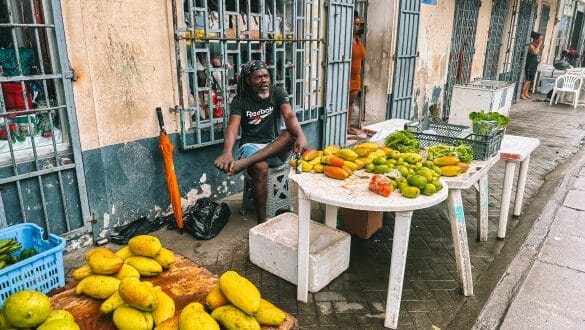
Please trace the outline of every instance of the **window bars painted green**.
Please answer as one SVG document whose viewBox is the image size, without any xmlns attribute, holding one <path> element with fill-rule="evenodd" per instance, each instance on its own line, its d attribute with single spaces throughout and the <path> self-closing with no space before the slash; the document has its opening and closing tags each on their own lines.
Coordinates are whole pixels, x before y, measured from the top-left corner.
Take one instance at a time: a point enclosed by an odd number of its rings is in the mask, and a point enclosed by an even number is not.
<svg viewBox="0 0 585 330">
<path fill-rule="evenodd" d="M 80 145 L 73 102 L 71 83 L 72 73 L 69 68 L 64 39 L 60 2 L 56 0 L 7 0 L 0 3 L 0 228 L 23 222 L 33 222 L 44 228 L 46 233 L 55 233 L 66 236 L 74 236 L 90 231 L 89 212 Z"/>
<path fill-rule="evenodd" d="M 490 29 L 489 29 L 485 60 L 483 76 L 484 79 L 497 80 L 498 76 L 498 68 L 500 52 L 502 45 L 504 27 L 505 23 L 505 19 L 508 13 L 509 1 L 507 0 L 493 0 L 491 17 L 490 22 Z"/>
<path fill-rule="evenodd" d="M 290 96 L 291 104 L 301 125 L 318 120 L 320 87 L 320 29 L 321 5 L 320 0 L 274 0 L 270 1 L 252 0 L 173 0 L 173 20 L 175 28 L 175 50 L 177 62 L 179 105 L 174 108 L 180 112 L 181 126 L 181 149 L 186 150 L 222 143 L 230 112 L 229 105 L 236 92 L 238 73 L 240 66 L 251 59 L 260 59 L 267 63 L 273 83 L 284 88 Z"/>
</svg>

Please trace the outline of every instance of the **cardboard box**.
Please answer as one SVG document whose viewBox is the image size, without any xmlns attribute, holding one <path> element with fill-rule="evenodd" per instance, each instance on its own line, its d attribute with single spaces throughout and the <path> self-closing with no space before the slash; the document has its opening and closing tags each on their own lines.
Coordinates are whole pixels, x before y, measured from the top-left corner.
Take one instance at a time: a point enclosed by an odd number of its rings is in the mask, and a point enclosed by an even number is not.
<svg viewBox="0 0 585 330">
<path fill-rule="evenodd" d="M 264 223 L 251 228 L 249 232 L 249 253 L 251 262 L 261 268 L 292 283 L 297 285 L 298 269 L 298 215 L 288 212 L 268 220 Z M 316 292 L 322 289 L 349 267 L 351 236 L 343 231 L 331 228 L 314 221 L 310 221 L 309 281 L 307 291 Z"/>
<path fill-rule="evenodd" d="M 339 208 L 338 213 L 341 223 L 341 230 L 342 230 L 350 234 L 354 234 L 361 238 L 366 239 L 370 238 L 376 231 L 382 227 L 383 212 L 355 210 L 353 209 Z"/>
</svg>

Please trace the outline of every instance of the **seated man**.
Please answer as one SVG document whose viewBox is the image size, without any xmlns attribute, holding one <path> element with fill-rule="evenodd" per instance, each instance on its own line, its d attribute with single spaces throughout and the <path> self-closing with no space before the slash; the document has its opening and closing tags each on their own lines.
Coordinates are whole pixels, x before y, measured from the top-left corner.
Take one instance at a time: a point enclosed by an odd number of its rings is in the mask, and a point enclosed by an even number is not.
<svg viewBox="0 0 585 330">
<path fill-rule="evenodd" d="M 225 136 L 223 153 L 215 160 L 215 166 L 229 175 L 233 175 L 247 168 L 252 180 L 251 189 L 257 216 L 259 224 L 266 221 L 267 181 L 268 167 L 277 166 L 287 161 L 293 146 L 297 152 L 303 152 L 308 142 L 289 103 L 289 97 L 283 89 L 272 85 L 269 73 L 264 62 L 257 60 L 252 60 L 242 66 L 237 87 L 237 93 L 230 106 L 230 118 Z M 232 154 L 232 149 L 241 126 L 240 159 L 234 160 Z M 280 116 L 284 119 L 286 129 L 279 132 Z"/>
</svg>

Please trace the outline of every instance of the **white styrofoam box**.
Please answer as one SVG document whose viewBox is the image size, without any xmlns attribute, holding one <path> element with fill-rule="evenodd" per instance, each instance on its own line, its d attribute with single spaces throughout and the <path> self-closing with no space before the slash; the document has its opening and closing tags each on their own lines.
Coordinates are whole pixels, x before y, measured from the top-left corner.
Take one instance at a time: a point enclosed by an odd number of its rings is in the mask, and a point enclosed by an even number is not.
<svg viewBox="0 0 585 330">
<path fill-rule="evenodd" d="M 263 269 L 292 283 L 297 285 L 298 271 L 298 216 L 293 213 L 287 212 L 273 218 L 264 223 L 251 228 L 249 232 L 249 252 L 251 262 Z M 315 221 L 310 221 L 309 277 L 308 291 L 316 293 L 349 268 L 351 236 L 347 233 L 328 227 Z"/>
<path fill-rule="evenodd" d="M 551 78 L 543 77 L 539 79 L 540 83 L 539 92 L 543 94 L 547 94 L 549 92 L 554 88 L 554 83 L 555 85 L 556 78 Z"/>
</svg>

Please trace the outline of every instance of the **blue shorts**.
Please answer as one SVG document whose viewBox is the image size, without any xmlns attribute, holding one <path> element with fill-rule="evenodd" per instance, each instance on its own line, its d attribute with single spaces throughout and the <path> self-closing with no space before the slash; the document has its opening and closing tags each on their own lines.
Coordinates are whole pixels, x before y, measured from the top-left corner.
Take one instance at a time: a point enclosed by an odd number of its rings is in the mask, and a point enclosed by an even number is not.
<svg viewBox="0 0 585 330">
<path fill-rule="evenodd" d="M 239 159 L 250 157 L 250 156 L 267 146 L 269 144 L 248 143 L 244 143 L 246 144 L 241 145 L 239 149 Z M 291 156 L 291 152 L 289 151 L 280 156 L 272 157 L 267 160 L 269 167 L 276 167 L 281 165 L 288 161 Z"/>
</svg>

